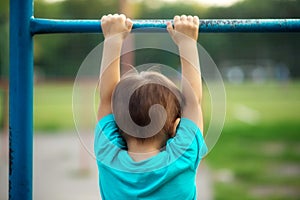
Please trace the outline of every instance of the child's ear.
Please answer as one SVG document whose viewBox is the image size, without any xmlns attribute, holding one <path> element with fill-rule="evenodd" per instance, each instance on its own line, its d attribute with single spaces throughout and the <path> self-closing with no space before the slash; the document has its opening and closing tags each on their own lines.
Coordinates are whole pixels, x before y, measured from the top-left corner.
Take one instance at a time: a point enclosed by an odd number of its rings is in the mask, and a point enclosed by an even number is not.
<svg viewBox="0 0 300 200">
<path fill-rule="evenodd" d="M 178 124 L 179 126 L 180 118 L 177 118 L 174 123 L 173 126 L 172 134 L 171 137 L 174 137 L 176 135 L 176 131 Z"/>
</svg>

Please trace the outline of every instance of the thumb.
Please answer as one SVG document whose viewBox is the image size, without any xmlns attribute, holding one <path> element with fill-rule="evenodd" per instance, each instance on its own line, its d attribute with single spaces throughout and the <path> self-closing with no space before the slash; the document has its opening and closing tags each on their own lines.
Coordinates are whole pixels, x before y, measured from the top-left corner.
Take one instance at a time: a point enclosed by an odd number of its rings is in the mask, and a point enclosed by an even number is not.
<svg viewBox="0 0 300 200">
<path fill-rule="evenodd" d="M 171 36 L 173 36 L 174 30 L 171 22 L 169 20 L 167 23 L 167 30 Z"/>
<path fill-rule="evenodd" d="M 127 18 L 125 24 L 126 22 L 126 25 L 129 31 L 130 30 L 131 30 L 133 25 L 133 21 L 132 23 L 131 19 Z"/>
</svg>

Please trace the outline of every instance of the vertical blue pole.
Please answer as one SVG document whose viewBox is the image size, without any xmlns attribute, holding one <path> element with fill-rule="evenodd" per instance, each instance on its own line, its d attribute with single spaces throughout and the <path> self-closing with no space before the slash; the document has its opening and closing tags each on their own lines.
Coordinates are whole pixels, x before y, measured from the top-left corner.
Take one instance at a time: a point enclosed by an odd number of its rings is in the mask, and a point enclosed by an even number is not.
<svg viewBox="0 0 300 200">
<path fill-rule="evenodd" d="M 20 199 L 25 200 L 32 200 L 32 170 L 33 138 L 33 42 L 30 27 L 30 19 L 33 14 L 33 0 L 10 0 L 10 58 L 9 103 L 9 185 L 9 200 L 16 200 Z"/>
</svg>

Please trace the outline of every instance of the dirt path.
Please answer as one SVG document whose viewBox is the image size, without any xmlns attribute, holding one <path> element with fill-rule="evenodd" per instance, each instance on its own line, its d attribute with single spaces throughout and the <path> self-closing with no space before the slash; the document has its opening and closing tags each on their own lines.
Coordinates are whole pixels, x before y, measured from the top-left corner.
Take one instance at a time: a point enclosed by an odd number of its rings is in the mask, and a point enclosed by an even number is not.
<svg viewBox="0 0 300 200">
<path fill-rule="evenodd" d="M 83 148 L 76 134 L 74 133 L 66 133 L 64 134 L 55 134 L 49 135 L 41 134 L 37 134 L 34 139 L 34 190 L 33 195 L 35 200 L 93 200 L 100 199 L 98 184 L 98 174 L 95 160 Z M 212 185 L 210 173 L 206 165 L 202 164 L 199 169 L 200 173 L 198 173 L 197 184 L 199 191 L 198 199 L 209 200 L 213 199 L 212 194 Z M 6 154 L 2 151 L 0 155 L 0 200 L 8 200 L 8 164 Z M 1 151 L 3 148 L 4 141 L 3 133 L 0 136 L 0 141 Z"/>
</svg>

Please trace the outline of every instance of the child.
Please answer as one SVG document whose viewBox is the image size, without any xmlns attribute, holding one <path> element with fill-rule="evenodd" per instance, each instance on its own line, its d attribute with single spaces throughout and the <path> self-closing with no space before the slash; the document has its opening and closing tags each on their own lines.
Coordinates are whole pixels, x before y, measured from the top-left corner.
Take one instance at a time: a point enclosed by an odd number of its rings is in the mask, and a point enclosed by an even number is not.
<svg viewBox="0 0 300 200">
<path fill-rule="evenodd" d="M 100 103 L 98 113 L 98 122 L 95 132 L 95 151 L 99 173 L 99 183 L 101 194 L 103 200 L 166 199 L 197 199 L 195 180 L 198 165 L 207 150 L 202 134 L 203 130 L 203 120 L 201 108 L 202 92 L 202 87 L 197 45 L 199 21 L 198 17 L 186 16 L 174 16 L 174 29 L 171 22 L 167 22 L 167 30 L 179 49 L 182 68 L 182 93 L 169 79 L 157 72 L 130 73 L 120 79 L 120 54 L 123 41 L 132 29 L 132 22 L 124 15 L 115 14 L 102 17 L 101 21 L 103 34 L 105 38 L 104 43 L 99 87 L 100 91 Z M 126 127 L 126 121 L 131 120 L 137 125 L 132 127 Z M 125 115 L 126 109 L 130 114 L 131 119 L 126 119 Z M 126 95 L 130 95 L 128 102 L 124 100 Z"/>
</svg>

